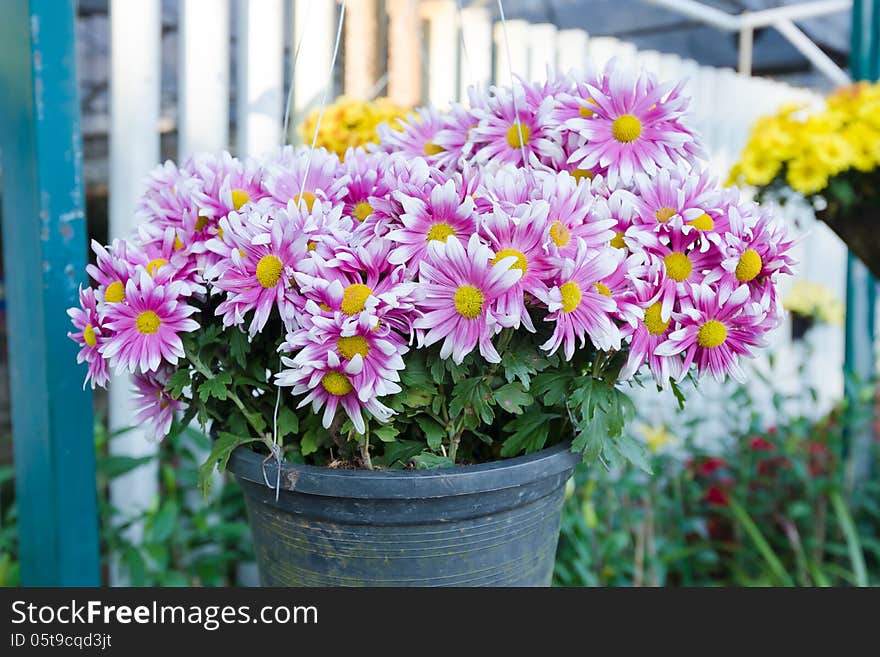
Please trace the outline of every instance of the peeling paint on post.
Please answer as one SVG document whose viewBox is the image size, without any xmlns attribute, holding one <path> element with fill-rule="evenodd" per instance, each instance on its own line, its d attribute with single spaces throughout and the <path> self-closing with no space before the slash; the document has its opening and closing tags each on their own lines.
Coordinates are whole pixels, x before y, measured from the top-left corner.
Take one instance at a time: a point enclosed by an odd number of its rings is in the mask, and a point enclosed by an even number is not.
<svg viewBox="0 0 880 657">
<path fill-rule="evenodd" d="M 76 66 L 75 36 L 76 0 L 6 0 L 0 32 L 4 55 L 0 59 L 0 148 L 3 172 L 3 240 L 8 310 L 9 354 L 15 467 L 22 583 L 29 586 L 99 585 L 100 580 L 91 392 L 82 388 L 85 371 L 74 364 L 78 346 L 65 336 L 71 326 L 65 311 L 77 302 L 86 260 L 86 236 L 82 189 L 82 158 Z"/>
</svg>

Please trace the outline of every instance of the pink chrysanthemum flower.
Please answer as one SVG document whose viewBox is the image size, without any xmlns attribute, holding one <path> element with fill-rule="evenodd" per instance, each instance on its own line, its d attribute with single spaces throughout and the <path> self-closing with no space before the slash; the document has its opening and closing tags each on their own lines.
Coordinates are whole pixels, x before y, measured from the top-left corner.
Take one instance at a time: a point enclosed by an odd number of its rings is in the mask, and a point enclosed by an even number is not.
<svg viewBox="0 0 880 657">
<path fill-rule="evenodd" d="M 460 103 L 453 103 L 449 112 L 445 118 L 442 127 L 436 134 L 433 141 L 436 146 L 443 149 L 443 157 L 436 165 L 449 171 L 459 170 L 463 161 L 470 157 L 476 145 L 472 137 L 473 130 L 477 127 L 479 120 L 471 109 Z"/>
<path fill-rule="evenodd" d="M 613 299 L 616 305 L 616 309 L 613 315 L 620 322 L 635 327 L 642 316 L 642 311 L 635 294 L 634 279 L 641 270 L 642 260 L 642 255 L 637 253 L 625 258 L 625 252 L 616 249 L 611 252 L 616 259 L 617 265 L 612 273 L 593 284 L 600 293 Z"/>
<path fill-rule="evenodd" d="M 614 223 L 611 229 L 615 235 L 607 244 L 628 254 L 640 254 L 644 257 L 643 251 L 650 246 L 656 246 L 659 240 L 653 228 L 638 223 L 635 195 L 626 190 L 620 189 L 613 192 L 606 198 L 597 195 L 592 214 L 597 217 L 610 218 Z"/>
<path fill-rule="evenodd" d="M 596 348 L 608 351 L 620 349 L 621 335 L 611 316 L 617 309 L 616 302 L 595 284 L 612 274 L 616 268 L 618 260 L 610 248 L 592 250 L 581 240 L 574 259 L 564 259 L 557 277 L 557 282 L 542 299 L 548 306 L 549 313 L 544 320 L 556 322 L 553 335 L 541 348 L 553 353 L 562 345 L 567 361 L 573 357 L 577 340 L 585 347 L 587 336 Z"/>
<path fill-rule="evenodd" d="M 332 317 L 314 316 L 308 328 L 302 328 L 288 334 L 285 342 L 281 347 L 282 351 L 296 352 L 293 361 L 298 367 L 320 368 L 326 361 L 328 350 L 334 350 L 343 365 L 357 358 L 362 360 L 363 366 L 356 372 L 349 373 L 349 381 L 355 389 L 361 402 L 399 392 L 399 373 L 405 366 L 402 357 L 408 350 L 405 340 L 394 331 L 381 334 L 374 329 L 366 316 L 350 317 L 338 312 Z"/>
<path fill-rule="evenodd" d="M 547 294 L 547 281 L 555 269 L 544 247 L 548 223 L 548 206 L 544 201 L 518 206 L 512 216 L 500 209 L 484 217 L 480 227 L 480 235 L 484 237 L 494 253 L 493 264 L 509 257 L 517 258 L 511 267 L 521 270 L 522 276 L 513 286 L 499 297 L 497 307 L 498 313 L 509 317 L 515 329 L 522 323 L 529 331 L 535 332 L 535 328 L 526 307 L 526 293 L 538 299 Z"/>
<path fill-rule="evenodd" d="M 385 237 L 389 231 L 401 225 L 400 217 L 405 212 L 400 199 L 404 197 L 427 198 L 435 185 L 444 183 L 449 178 L 434 167 L 430 166 L 424 158 L 407 158 L 399 154 L 390 154 L 383 165 L 381 184 L 389 189 L 391 193 L 371 196 L 370 203 L 373 209 L 373 214 L 365 220 L 358 230 L 358 234 L 371 234 Z"/>
<path fill-rule="evenodd" d="M 463 198 L 452 179 L 444 183 L 435 185 L 428 196 L 420 198 L 408 196 L 399 191 L 394 194 L 401 203 L 404 211 L 400 218 L 403 226 L 388 233 L 387 238 L 399 244 L 389 255 L 389 261 L 395 264 L 404 264 L 412 268 L 418 267 L 418 260 L 423 258 L 431 246 L 445 243 L 451 237 L 456 237 L 462 240 L 467 240 L 476 228 L 475 219 L 475 205 L 473 199 L 468 196 Z"/>
<path fill-rule="evenodd" d="M 765 292 L 768 283 L 775 289 L 772 282 L 776 274 L 792 274 L 793 258 L 788 254 L 794 243 L 780 224 L 774 221 L 770 212 L 753 203 L 729 207 L 730 230 L 725 233 L 723 245 L 723 258 L 717 268 L 707 276 L 707 280 L 716 286 L 720 299 L 724 300 L 741 285 L 746 285 L 751 292 L 753 299 L 758 300 Z"/>
<path fill-rule="evenodd" d="M 472 131 L 472 139 L 483 144 L 474 153 L 475 161 L 481 164 L 512 164 L 518 166 L 524 166 L 523 156 L 530 161 L 535 158 L 543 164 L 559 169 L 564 161 L 564 155 L 557 133 L 552 128 L 550 117 L 554 101 L 552 97 L 547 97 L 538 105 L 530 102 L 521 85 L 517 85 L 513 90 L 506 88 L 493 88 L 493 95 L 488 99 L 486 107 L 474 109 L 474 115 L 481 120 Z"/>
<path fill-rule="evenodd" d="M 674 327 L 671 317 L 663 319 L 661 315 L 662 306 L 659 297 L 660 289 L 646 282 L 651 276 L 649 272 L 634 273 L 634 299 L 643 311 L 635 328 L 624 326 L 623 331 L 629 342 L 629 351 L 627 360 L 620 373 L 619 378 L 625 380 L 631 378 L 646 362 L 658 386 L 664 387 L 668 385 L 670 379 L 678 380 L 681 374 L 681 358 L 678 354 L 673 356 L 657 355 L 656 350 L 659 345 L 665 342 L 669 333 Z M 648 268 L 644 264 L 640 268 Z"/>
<path fill-rule="evenodd" d="M 316 200 L 332 204 L 342 202 L 347 190 L 348 177 L 344 172 L 337 156 L 323 148 L 312 149 L 304 146 L 296 150 L 291 146 L 286 146 L 264 165 L 263 187 L 268 194 L 280 207 L 285 208 L 291 200 L 298 205 L 304 204 L 306 210 L 311 210 Z"/>
<path fill-rule="evenodd" d="M 114 239 L 108 248 L 94 240 L 90 243 L 96 258 L 96 264 L 87 264 L 86 269 L 88 274 L 98 285 L 97 297 L 101 303 L 110 304 L 121 302 L 125 297 L 125 286 L 134 273 L 137 264 L 146 262 L 146 257 L 137 246 L 125 240 Z"/>
<path fill-rule="evenodd" d="M 188 212 L 198 213 L 200 207 L 207 205 L 209 201 L 201 189 L 201 182 L 189 173 L 178 168 L 171 160 L 155 168 L 148 176 L 146 190 L 140 198 L 136 211 L 139 218 L 143 221 L 159 223 L 162 228 L 169 226 L 176 227 L 180 225 L 182 216 Z"/>
<path fill-rule="evenodd" d="M 580 181 L 565 171 L 554 173 L 535 172 L 535 180 L 540 186 L 534 194 L 549 204 L 549 221 L 546 242 L 553 252 L 572 258 L 578 250 L 579 241 L 583 241 L 588 248 L 597 248 L 608 244 L 615 236 L 612 229 L 615 223 L 610 217 L 591 212 L 595 201 L 592 191 L 592 185 L 590 180 Z"/>
<path fill-rule="evenodd" d="M 111 336 L 101 345 L 99 351 L 115 368 L 117 372 L 130 371 L 151 372 L 157 370 L 163 361 L 176 365 L 178 359 L 184 356 L 183 344 L 179 334 L 199 329 L 199 323 L 189 318 L 197 309 L 186 304 L 180 297 L 187 291 L 185 284 L 176 281 L 159 286 L 145 270 L 139 268 L 135 275 L 126 282 L 124 303 L 113 303 L 106 307 L 103 325 L 111 332 Z"/>
<path fill-rule="evenodd" d="M 607 169 L 607 177 L 612 187 L 616 187 L 618 178 L 627 184 L 631 181 L 635 172 L 642 171 L 652 176 L 659 168 L 673 167 L 677 161 L 689 159 L 692 154 L 700 152 L 694 134 L 681 124 L 680 120 L 690 100 L 681 95 L 681 88 L 669 84 L 659 85 L 654 79 L 643 72 L 633 80 L 626 71 L 612 69 L 607 75 L 609 84 L 605 90 L 588 84 L 589 95 L 595 103 L 592 117 L 568 119 L 564 127 L 578 132 L 586 141 L 568 160 L 578 163 L 578 168 L 591 170 L 599 166 Z"/>
<path fill-rule="evenodd" d="M 103 326 L 98 312 L 94 289 L 88 287 L 84 289 L 80 286 L 79 293 L 80 306 L 68 309 L 67 313 L 77 331 L 68 333 L 67 336 L 82 346 L 77 355 L 77 363 L 87 363 L 87 371 L 83 386 L 90 382 L 92 390 L 96 386 L 105 387 L 109 377 L 109 370 L 108 363 L 100 353 L 100 349 L 108 336 L 108 331 Z"/>
<path fill-rule="evenodd" d="M 483 170 L 475 166 L 471 167 L 480 172 L 480 185 L 477 191 L 478 198 L 484 198 L 489 201 L 490 207 L 496 205 L 506 212 L 511 213 L 519 206 L 532 201 L 535 195 L 534 182 L 534 173 L 525 169 L 509 165 L 497 167 L 490 171 Z"/>
<path fill-rule="evenodd" d="M 383 174 L 383 170 L 389 159 L 388 155 L 382 152 L 368 153 L 361 148 L 351 148 L 346 152 L 342 167 L 350 179 L 344 199 L 344 214 L 356 222 L 356 236 L 359 241 L 371 240 L 377 233 L 377 219 L 372 202 L 373 197 L 386 198 L 391 192 L 387 178 Z"/>
<path fill-rule="evenodd" d="M 504 327 L 512 325 L 512 318 L 501 315 L 496 308 L 496 301 L 519 280 L 523 271 L 511 265 L 516 264 L 516 257 L 508 256 L 493 264 L 490 250 L 475 233 L 469 239 L 466 251 L 457 237 L 450 237 L 443 246 L 433 251 L 431 259 L 421 261 L 419 278 L 424 290 L 424 300 L 419 304 L 425 315 L 414 322 L 415 328 L 426 331 L 420 338 L 420 346 L 429 346 L 443 339 L 440 355 L 442 359 L 451 356 L 454 362 L 459 364 L 478 345 L 481 354 L 488 362 L 497 363 L 502 359 L 491 343 L 491 338 Z"/>
<path fill-rule="evenodd" d="M 656 175 L 648 176 L 640 172 L 634 174 L 638 223 L 657 230 L 701 231 L 710 241 L 718 243 L 728 224 L 726 215 L 719 207 L 719 197 L 715 190 L 715 184 L 707 171 L 699 173 L 685 164 L 673 169 L 662 169 Z"/>
<path fill-rule="evenodd" d="M 218 154 L 200 154 L 187 160 L 181 167 L 182 171 L 196 178 L 201 183 L 200 188 L 206 199 L 199 208 L 199 215 L 205 220 L 210 220 L 214 225 L 231 211 L 240 211 L 246 203 L 258 201 L 266 195 L 262 187 L 262 170 L 258 162 L 249 158 L 243 161 L 233 158 L 228 152 L 224 151 Z"/>
<path fill-rule="evenodd" d="M 174 419 L 175 412 L 183 410 L 184 406 L 182 402 L 174 399 L 166 389 L 166 385 L 173 371 L 169 366 L 164 365 L 155 372 L 143 373 L 136 373 L 133 377 L 134 392 L 132 403 L 136 414 L 134 419 L 137 424 L 146 427 L 149 438 L 158 441 L 164 438 L 169 432 Z"/>
<path fill-rule="evenodd" d="M 579 77 L 569 89 L 560 90 L 555 96 L 556 100 L 552 117 L 558 126 L 563 126 L 569 119 L 585 119 L 592 118 L 595 113 L 596 102 L 592 99 L 590 87 L 601 89 L 605 94 L 609 94 L 608 81 L 604 71 L 600 75 L 592 69 L 592 65 L 587 61 L 587 71 Z"/>
<path fill-rule="evenodd" d="M 719 382 L 728 374 L 737 381 L 744 382 L 745 376 L 739 365 L 740 356 L 752 357 L 751 347 L 763 346 L 763 331 L 760 326 L 765 317 L 749 300 L 749 288 L 744 285 L 738 288 L 724 302 L 720 301 L 716 292 L 709 285 L 690 285 L 690 295 L 682 301 L 682 311 L 674 315 L 674 320 L 682 327 L 668 334 L 667 340 L 655 349 L 657 356 L 671 356 L 684 353 L 680 379 L 686 374 L 692 364 L 696 363 L 698 372 L 701 376 L 708 372 Z"/>
<path fill-rule="evenodd" d="M 293 286 L 294 274 L 308 254 L 308 236 L 297 229 L 296 223 L 284 215 L 272 220 L 252 213 L 245 217 L 234 212 L 219 221 L 224 233 L 224 242 L 230 245 L 225 265 L 214 284 L 217 289 L 226 292 L 226 299 L 216 308 L 216 314 L 223 317 L 223 326 L 238 326 L 244 323 L 245 313 L 255 311 L 249 327 L 249 335 L 253 336 L 262 330 L 276 305 L 286 325 L 295 326 L 295 313 L 299 295 Z"/>
<path fill-rule="evenodd" d="M 392 153 L 398 153 L 409 158 L 425 158 L 429 165 L 444 169 L 453 169 L 456 165 L 456 153 L 448 151 L 436 142 L 437 134 L 446 127 L 445 117 L 436 109 L 431 107 L 416 108 L 406 119 L 397 118 L 395 126 L 384 123 L 376 127 L 382 149 Z"/>
<path fill-rule="evenodd" d="M 660 234 L 657 242 L 648 245 L 645 251 L 651 261 L 659 261 L 662 272 L 659 283 L 661 289 L 662 319 L 668 319 L 676 299 L 680 296 L 687 293 L 690 285 L 704 283 L 707 274 L 718 266 L 720 255 L 717 249 L 710 247 L 710 243 L 703 239 L 699 231 L 694 230 L 687 232 L 679 231 Z"/>
<path fill-rule="evenodd" d="M 323 406 L 322 424 L 326 428 L 330 428 L 340 404 L 344 410 L 358 433 L 364 434 L 366 430 L 362 409 L 367 411 L 380 422 L 385 422 L 393 415 L 393 411 L 374 398 L 361 400 L 351 379 L 361 374 L 364 366 L 364 359 L 360 354 L 356 354 L 344 364 L 334 348 L 330 348 L 325 351 L 325 359 L 299 363 L 293 359 L 282 356 L 282 362 L 285 367 L 276 377 L 277 385 L 292 386 L 292 395 L 307 395 L 298 403 L 298 408 L 311 403 L 313 412 L 318 414 Z"/>
</svg>

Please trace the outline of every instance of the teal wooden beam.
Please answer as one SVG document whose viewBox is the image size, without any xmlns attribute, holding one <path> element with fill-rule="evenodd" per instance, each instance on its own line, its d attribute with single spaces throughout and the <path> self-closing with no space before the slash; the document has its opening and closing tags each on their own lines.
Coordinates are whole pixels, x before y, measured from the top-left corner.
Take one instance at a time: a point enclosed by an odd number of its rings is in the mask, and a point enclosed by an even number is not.
<svg viewBox="0 0 880 657">
<path fill-rule="evenodd" d="M 83 390 L 84 371 L 74 363 L 78 347 L 65 336 L 71 326 L 64 310 L 78 302 L 77 289 L 83 280 L 87 249 L 82 184 L 82 154 L 75 42 L 76 0 L 3 0 L 0 26 L 0 155 L 2 163 L 3 240 L 15 475 L 22 585 L 31 586 L 91 586 L 100 584 L 100 568 L 91 390 Z"/>
<path fill-rule="evenodd" d="M 875 376 L 875 316 L 877 283 L 860 260 L 850 252 L 847 263 L 847 278 L 844 370 L 847 383 L 847 398 L 854 403 L 861 387 Z M 880 75 L 880 0 L 853 0 L 850 67 L 852 79 L 876 81 Z M 866 419 L 853 427 L 847 438 L 848 451 L 852 452 L 853 475 L 856 480 L 863 480 L 871 475 L 871 445 L 873 431 L 870 420 Z"/>
</svg>

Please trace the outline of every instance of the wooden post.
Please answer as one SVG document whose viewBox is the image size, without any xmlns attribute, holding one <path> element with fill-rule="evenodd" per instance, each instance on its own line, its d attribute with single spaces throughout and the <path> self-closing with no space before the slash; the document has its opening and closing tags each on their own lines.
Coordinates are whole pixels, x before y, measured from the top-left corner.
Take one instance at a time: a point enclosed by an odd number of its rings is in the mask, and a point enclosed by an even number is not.
<svg viewBox="0 0 880 657">
<path fill-rule="evenodd" d="M 280 145 L 283 119 L 284 6 L 283 0 L 238 0 L 238 31 L 237 58 L 238 83 L 237 132 L 237 148 L 239 156 L 259 156 L 264 155 Z"/>
<path fill-rule="evenodd" d="M 9 355 L 21 580 L 25 586 L 94 586 L 100 584 L 100 567 L 91 391 L 82 387 L 85 371 L 74 363 L 78 346 L 65 335 L 72 327 L 64 310 L 78 303 L 78 287 L 85 282 L 86 238 L 82 182 L 82 153 L 75 41 L 76 0 L 10 0 L 4 3 L 0 32 L 3 53 L 0 60 L 0 146 L 3 174 L 3 243 L 8 316 Z"/>
<path fill-rule="evenodd" d="M 422 63 L 420 39 L 422 28 L 419 16 L 417 0 L 386 0 L 388 19 L 388 95 L 392 101 L 405 106 L 419 105 L 422 101 Z"/>
<path fill-rule="evenodd" d="M 378 0 L 349 0 L 346 13 L 345 30 L 344 69 L 344 94 L 354 98 L 369 99 L 379 81 L 380 74 L 379 59 L 379 13 Z"/>
<path fill-rule="evenodd" d="M 179 28 L 178 35 L 179 49 L 178 158 L 183 159 L 197 152 L 213 152 L 228 148 L 229 132 L 230 27 L 230 0 L 182 0 L 179 9 Z"/>
</svg>

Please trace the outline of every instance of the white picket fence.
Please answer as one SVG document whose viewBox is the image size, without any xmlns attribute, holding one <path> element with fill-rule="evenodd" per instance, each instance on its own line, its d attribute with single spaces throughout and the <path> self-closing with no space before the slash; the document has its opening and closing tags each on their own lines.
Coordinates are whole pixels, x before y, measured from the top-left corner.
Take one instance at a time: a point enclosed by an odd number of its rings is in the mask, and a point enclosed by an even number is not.
<svg viewBox="0 0 880 657">
<path fill-rule="evenodd" d="M 444 106 L 453 98 L 464 99 L 468 84 L 509 83 L 510 72 L 534 81 L 546 76 L 548 67 L 581 72 L 586 61 L 599 68 L 614 56 L 627 65 L 648 67 L 662 79 L 688 78 L 687 91 L 692 97 L 695 126 L 702 134 L 711 157 L 710 168 L 722 178 L 740 151 L 755 119 L 787 102 L 814 104 L 821 101 L 815 93 L 773 80 L 740 76 L 732 70 L 701 66 L 699 62 L 653 51 L 638 52 L 630 43 L 607 37 L 593 37 L 583 30 L 557 30 L 556 26 L 509 19 L 505 33 L 485 5 L 466 8 L 459 15 L 456 0 L 385 0 L 389 16 L 387 93 L 403 103 L 421 99 Z M 177 129 L 180 159 L 196 152 L 228 148 L 238 155 L 261 155 L 282 142 L 283 109 L 287 93 L 285 75 L 301 35 L 303 39 L 292 87 L 294 125 L 318 102 L 326 83 L 339 12 L 337 0 L 179 0 L 179 21 Z M 132 228 L 133 208 L 146 174 L 159 161 L 161 0 L 111 0 L 110 236 L 126 236 Z M 345 89 L 331 88 L 329 98 L 342 91 L 358 95 L 384 90 L 375 64 L 383 50 L 378 42 L 377 0 L 349 0 L 344 47 Z M 802 277 L 827 283 L 844 299 L 845 248 L 823 225 L 817 225 L 798 246 Z M 821 389 L 821 408 L 841 394 L 842 330 L 826 328 L 812 336 L 822 344 L 808 378 Z M 157 494 L 157 473 L 154 467 L 144 467 L 115 481 L 112 493 L 115 505 L 132 510 L 149 506 Z M 790 344 L 787 325 L 774 336 L 774 348 L 780 357 L 779 387 L 792 389 L 804 383 L 793 373 L 801 346 Z M 111 398 L 110 423 L 114 429 L 133 425 L 125 381 L 115 381 Z M 113 449 L 118 453 L 141 455 L 155 449 L 137 429 L 114 440 Z M 676 423 L 671 405 L 647 393 L 642 405 L 660 420 Z M 721 406 L 699 403 L 700 413 L 721 412 Z M 233 60 L 237 71 L 235 88 L 231 89 L 230 66 Z M 235 126 L 236 143 L 230 143 L 230 118 Z M 235 97 L 234 116 L 229 117 L 230 93 Z M 231 27 L 234 23 L 236 40 L 233 52 Z M 809 210 L 800 218 L 809 222 Z"/>
</svg>

